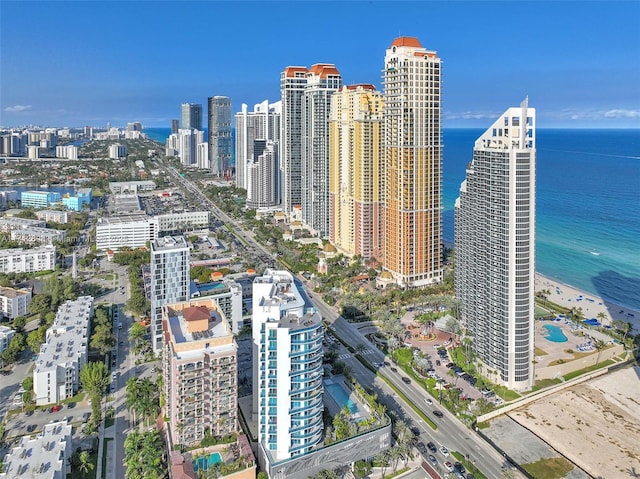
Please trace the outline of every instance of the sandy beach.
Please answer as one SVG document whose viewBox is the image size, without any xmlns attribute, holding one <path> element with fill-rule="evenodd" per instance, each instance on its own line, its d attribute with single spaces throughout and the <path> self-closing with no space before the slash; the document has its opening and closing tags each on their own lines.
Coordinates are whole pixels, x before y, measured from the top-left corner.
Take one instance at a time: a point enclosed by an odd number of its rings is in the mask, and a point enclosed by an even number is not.
<svg viewBox="0 0 640 479">
<path fill-rule="evenodd" d="M 536 272 L 535 287 L 536 292 L 547 290 L 551 293 L 547 296 L 549 301 L 568 308 L 581 308 L 584 319 L 590 319 L 595 318 L 602 322 L 604 326 L 611 325 L 612 320 L 622 320 L 633 325 L 633 333 L 638 334 L 640 331 L 640 311 L 631 309 L 605 300 L 595 295 L 581 291 L 576 288 L 545 276 Z M 600 312 L 605 313 L 605 318 L 601 319 L 597 317 Z"/>
</svg>

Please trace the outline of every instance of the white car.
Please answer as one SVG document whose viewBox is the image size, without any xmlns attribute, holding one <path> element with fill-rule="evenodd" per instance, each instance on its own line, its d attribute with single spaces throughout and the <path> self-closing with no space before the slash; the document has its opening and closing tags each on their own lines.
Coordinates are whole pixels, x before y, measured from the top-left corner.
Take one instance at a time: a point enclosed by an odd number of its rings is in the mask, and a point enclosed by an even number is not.
<svg viewBox="0 0 640 479">
<path fill-rule="evenodd" d="M 424 400 L 427 405 L 430 406 L 433 404 L 432 400 L 428 398 L 425 398 Z"/>
<path fill-rule="evenodd" d="M 445 457 L 448 457 L 449 455 L 449 453 L 446 447 L 442 446 L 441 446 L 439 450 L 441 454 Z"/>
</svg>

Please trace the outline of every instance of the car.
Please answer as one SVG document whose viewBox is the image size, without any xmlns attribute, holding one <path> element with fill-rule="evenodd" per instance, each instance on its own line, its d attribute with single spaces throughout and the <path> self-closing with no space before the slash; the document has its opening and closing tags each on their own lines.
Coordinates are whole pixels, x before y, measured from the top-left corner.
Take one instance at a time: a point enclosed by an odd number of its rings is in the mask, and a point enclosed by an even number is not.
<svg viewBox="0 0 640 479">
<path fill-rule="evenodd" d="M 27 432 L 29 433 L 34 432 L 37 426 L 35 424 L 31 424 L 27 426 L 26 429 Z"/>
<path fill-rule="evenodd" d="M 468 473 L 466 477 L 466 479 L 475 479 L 475 477 L 472 473 Z"/>
<path fill-rule="evenodd" d="M 401 377 L 402 381 L 406 384 L 410 384 L 411 382 L 411 380 L 407 377 Z"/>
<path fill-rule="evenodd" d="M 122 346 L 124 345 L 124 341 L 120 340 L 122 341 L 119 341 L 119 345 Z"/>
<path fill-rule="evenodd" d="M 113 372 L 112 375 L 112 379 L 115 380 L 116 380 L 116 379 L 118 375 L 118 373 L 117 372 Z"/>
<path fill-rule="evenodd" d="M 411 431 L 415 436 L 419 436 L 421 432 L 419 428 L 415 426 L 414 426 L 410 428 Z"/>
<path fill-rule="evenodd" d="M 433 412 L 434 416 L 439 417 L 437 418 L 441 418 L 443 417 L 443 413 L 442 412 L 438 410 L 434 410 Z"/>
<path fill-rule="evenodd" d="M 441 365 L 441 361 L 440 360 L 436 360 L 436 366 L 440 366 Z"/>
<path fill-rule="evenodd" d="M 398 372 L 396 368 L 392 367 L 390 368 L 392 372 L 396 373 Z"/>
<path fill-rule="evenodd" d="M 428 442 L 427 444 L 427 448 L 430 452 L 435 453 L 437 452 L 437 449 L 434 443 L 432 442 Z"/>
<path fill-rule="evenodd" d="M 386 366 L 390 366 L 390 362 L 388 361 L 384 361 L 384 365 Z"/>
<path fill-rule="evenodd" d="M 439 449 L 440 453 L 445 457 L 448 457 L 449 455 L 448 449 L 444 446 L 441 446 Z"/>
<path fill-rule="evenodd" d="M 450 369 L 454 368 L 455 367 L 456 367 L 455 363 L 451 362 L 450 362 L 446 364 L 446 367 Z"/>
<path fill-rule="evenodd" d="M 454 466 L 454 472 L 464 474 L 466 471 L 463 465 L 459 462 L 455 462 Z"/>
<path fill-rule="evenodd" d="M 26 416 L 30 416 L 33 415 L 33 410 L 27 410 L 25 413 Z"/>
<path fill-rule="evenodd" d="M 443 465 L 444 465 L 445 469 L 447 469 L 447 471 L 452 472 L 454 471 L 453 465 L 449 461 L 445 461 Z"/>
<path fill-rule="evenodd" d="M 424 400 L 426 404 L 426 405 L 431 406 L 433 403 L 431 399 L 429 398 L 425 398 Z"/>
<path fill-rule="evenodd" d="M 110 392 L 114 392 L 116 388 L 115 384 L 113 383 L 111 383 L 110 388 Z"/>
<path fill-rule="evenodd" d="M 416 445 L 416 447 L 420 453 L 426 453 L 427 451 L 425 444 L 422 442 L 418 442 Z"/>
<path fill-rule="evenodd" d="M 433 466 L 437 466 L 438 464 L 436 457 L 431 454 L 427 456 L 429 460 Z"/>
<path fill-rule="evenodd" d="M 60 405 L 55 405 L 51 408 L 51 412 L 57 412 L 61 410 L 62 408 L 62 406 Z"/>
</svg>

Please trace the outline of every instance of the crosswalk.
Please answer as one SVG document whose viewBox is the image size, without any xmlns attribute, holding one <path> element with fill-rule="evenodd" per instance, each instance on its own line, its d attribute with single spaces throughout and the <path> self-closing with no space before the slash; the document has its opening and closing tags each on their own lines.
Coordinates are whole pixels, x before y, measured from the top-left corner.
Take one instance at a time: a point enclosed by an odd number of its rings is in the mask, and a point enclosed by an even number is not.
<svg viewBox="0 0 640 479">
<path fill-rule="evenodd" d="M 338 356 L 338 359 L 345 359 L 352 358 L 353 356 L 353 354 L 349 353 L 345 353 Z M 365 350 L 359 353 L 360 354 L 364 355 L 373 354 L 375 351 L 368 349 Z"/>
</svg>

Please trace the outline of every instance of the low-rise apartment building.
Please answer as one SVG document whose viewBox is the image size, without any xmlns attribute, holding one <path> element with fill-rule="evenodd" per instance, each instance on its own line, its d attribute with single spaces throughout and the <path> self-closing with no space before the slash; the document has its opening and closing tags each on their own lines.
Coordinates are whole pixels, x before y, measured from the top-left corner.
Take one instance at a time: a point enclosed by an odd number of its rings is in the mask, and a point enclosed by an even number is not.
<svg viewBox="0 0 640 479">
<path fill-rule="evenodd" d="M 47 330 L 45 343 L 41 346 L 33 372 L 33 384 L 35 401 L 37 405 L 53 404 L 74 396 L 77 392 L 80 384 L 79 377 L 80 370 L 87 362 L 90 321 L 93 311 L 93 296 L 83 296 L 74 301 L 68 301 L 59 307 L 53 325 Z"/>
<path fill-rule="evenodd" d="M 200 442 L 207 433 L 217 437 L 236 432 L 238 427 L 237 408 L 237 345 L 227 319 L 212 297 L 163 305 L 162 323 L 164 336 L 163 359 L 163 373 L 166 414 L 169 418 L 169 429 L 172 445 L 192 445 Z"/>
<path fill-rule="evenodd" d="M 0 328 L 0 352 L 4 351 L 9 345 L 12 339 L 15 334 L 15 330 L 6 326 L 2 325 Z"/>
<path fill-rule="evenodd" d="M 31 291 L 24 289 L 17 289 L 5 287 L 0 287 L 0 319 L 7 319 L 12 320 L 19 316 L 27 315 L 28 307 L 31 301 L 32 297 Z"/>
<path fill-rule="evenodd" d="M 55 270 L 56 258 L 56 247 L 50 245 L 42 247 L 30 249 L 16 248 L 0 250 L 0 273 L 28 273 L 51 270 Z"/>
<path fill-rule="evenodd" d="M 11 240 L 16 241 L 21 243 L 32 244 L 53 245 L 54 242 L 63 241 L 66 236 L 66 231 L 48 228 L 34 227 L 27 227 L 29 228 L 15 229 L 11 231 Z"/>
<path fill-rule="evenodd" d="M 153 242 L 158 236 L 158 223 L 152 219 L 143 214 L 133 214 L 100 218 L 96 226 L 96 249 L 105 251 L 109 249 L 116 250 L 122 247 L 138 248 L 147 246 L 147 242 Z"/>
<path fill-rule="evenodd" d="M 40 227 L 46 227 L 45 221 L 38 219 L 32 219 L 16 217 L 2 217 L 0 220 L 0 232 L 9 232 L 25 228 Z"/>
<path fill-rule="evenodd" d="M 61 224 L 65 224 L 72 223 L 75 218 L 75 212 L 71 211 L 63 210 L 40 210 L 35 213 L 38 219 L 47 222 L 53 222 Z"/>
</svg>

